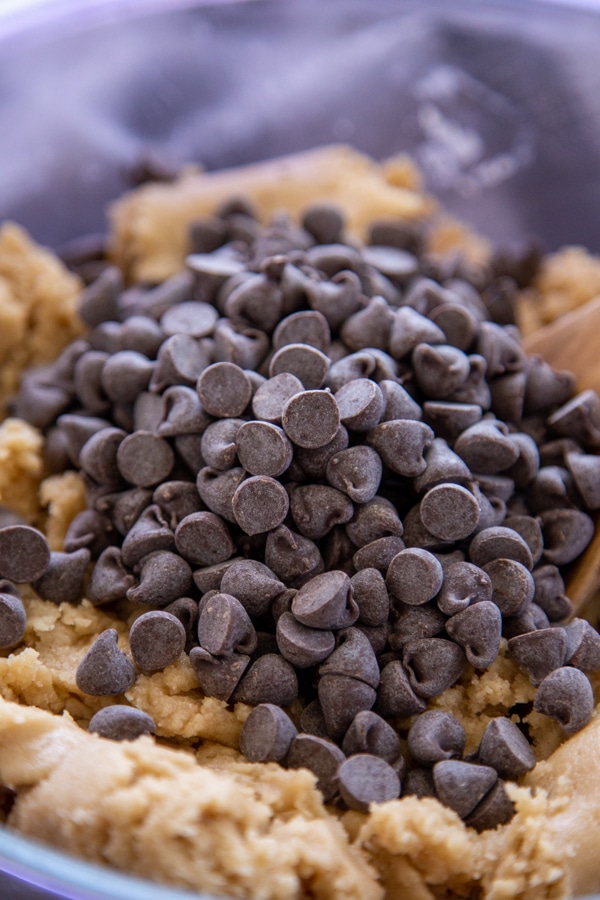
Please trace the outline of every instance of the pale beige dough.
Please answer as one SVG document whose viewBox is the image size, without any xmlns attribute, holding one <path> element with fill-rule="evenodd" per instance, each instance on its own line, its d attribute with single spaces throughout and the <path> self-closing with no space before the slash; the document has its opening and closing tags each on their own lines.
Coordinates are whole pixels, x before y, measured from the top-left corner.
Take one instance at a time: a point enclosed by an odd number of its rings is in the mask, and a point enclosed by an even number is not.
<svg viewBox="0 0 600 900">
<path fill-rule="evenodd" d="M 600 888 L 594 836 L 600 821 L 600 719 L 565 744 L 559 728 L 534 712 L 527 716 L 539 762 L 524 787 L 510 787 L 518 813 L 507 826 L 479 835 L 436 801 L 406 798 L 373 808 L 369 815 L 325 809 L 309 772 L 246 764 L 237 752 L 240 730 L 250 709 L 240 704 L 234 708 L 202 695 L 186 655 L 155 676 L 141 676 L 123 698 L 93 698 L 79 692 L 75 680 L 76 667 L 99 631 L 116 627 L 121 648 L 128 653 L 128 624 L 85 602 L 75 606 L 43 602 L 30 591 L 25 596 L 29 624 L 23 646 L 0 659 L 0 781 L 18 792 L 9 823 L 17 829 L 82 857 L 167 883 L 255 900 L 343 900 L 428 900 L 457 897 L 485 900 L 546 900 Z M 187 226 L 231 194 L 247 193 L 258 205 L 263 219 L 285 206 L 296 217 L 308 203 L 325 198 L 346 206 L 350 231 L 360 237 L 371 217 L 397 216 L 429 222 L 429 250 L 443 255 L 466 245 L 471 263 L 485 264 L 490 246 L 453 221 L 435 217 L 434 203 L 423 195 L 415 167 L 404 157 L 379 165 L 345 147 L 335 147 L 229 172 L 209 174 L 187 173 L 174 185 L 150 185 L 131 193 L 112 207 L 112 253 L 130 277 L 159 280 L 177 271 L 185 255 Z M 0 233 L 0 393 L 14 389 L 22 365 L 51 359 L 80 329 L 75 310 L 79 283 L 49 254 L 34 245 L 19 228 L 7 225 Z M 82 480 L 75 472 L 45 478 L 40 433 L 21 421 L 8 419 L 0 425 L 0 501 L 45 528 L 53 548 L 60 548 L 70 521 L 85 504 Z M 432 705 L 458 715 L 467 730 L 468 750 L 475 748 L 489 719 L 533 698 L 533 688 L 513 662 L 502 655 L 482 677 L 471 671 Z M 157 738 L 118 744 L 89 735 L 85 729 L 94 711 L 117 700 L 150 712 L 157 724 Z M 598 290 L 594 260 L 571 253 L 567 283 L 573 286 L 580 271 L 587 271 L 582 296 Z M 535 286 L 540 296 L 555 294 L 561 270 L 548 261 Z"/>
</svg>

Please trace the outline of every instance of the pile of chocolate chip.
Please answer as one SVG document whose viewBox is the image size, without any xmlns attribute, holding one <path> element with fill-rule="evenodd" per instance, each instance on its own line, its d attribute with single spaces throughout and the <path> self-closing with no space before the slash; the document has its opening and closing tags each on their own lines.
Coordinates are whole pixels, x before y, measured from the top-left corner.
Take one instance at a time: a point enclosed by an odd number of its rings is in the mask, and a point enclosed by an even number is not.
<svg viewBox="0 0 600 900">
<path fill-rule="evenodd" d="M 523 353 L 512 319 L 511 299 L 535 272 L 536 254 L 503 258 L 468 274 L 459 260 L 437 261 L 423 250 L 423 233 L 399 221 L 375 222 L 366 246 L 344 241 L 343 217 L 331 206 L 312 207 L 297 226 L 281 215 L 262 227 L 245 201 L 234 201 L 192 227 L 185 270 L 160 284 L 125 286 L 120 272 L 101 257 L 81 256 L 77 263 L 90 279 L 79 308 L 89 332 L 66 349 L 54 364 L 25 374 L 12 411 L 45 431 L 47 467 L 54 472 L 76 468 L 86 480 L 88 508 L 73 520 L 61 553 L 30 549 L 41 536 L 19 523 L 0 530 L 0 573 L 13 581 L 31 580 L 42 599 L 75 603 L 83 596 L 127 619 L 140 608 L 129 634 L 132 661 L 119 649 L 114 628 L 100 634 L 77 669 L 77 685 L 87 695 L 116 696 L 126 693 L 140 672 L 151 675 L 187 653 L 204 694 L 253 707 L 241 734 L 241 750 L 249 760 L 311 768 L 326 799 L 356 810 L 402 795 L 435 796 L 479 831 L 507 821 L 514 812 L 503 779 L 517 779 L 535 764 L 525 725 L 500 716 L 489 723 L 477 751 L 465 759 L 465 731 L 454 715 L 426 707 L 466 673 L 492 666 L 505 636 L 510 654 L 538 688 L 534 707 L 573 734 L 590 720 L 595 699 L 586 672 L 600 668 L 600 636 L 588 622 L 573 618 L 560 569 L 582 553 L 595 531 L 589 512 L 600 507 L 600 401 L 592 391 L 574 395 L 573 377 Z M 109 737 L 127 740 L 155 729 L 151 717 L 122 703 L 98 712 L 89 728 Z M 26 620 L 16 590 L 5 584 L 0 602 L 17 624 L 0 626 L 5 648 L 22 638 Z"/>
</svg>

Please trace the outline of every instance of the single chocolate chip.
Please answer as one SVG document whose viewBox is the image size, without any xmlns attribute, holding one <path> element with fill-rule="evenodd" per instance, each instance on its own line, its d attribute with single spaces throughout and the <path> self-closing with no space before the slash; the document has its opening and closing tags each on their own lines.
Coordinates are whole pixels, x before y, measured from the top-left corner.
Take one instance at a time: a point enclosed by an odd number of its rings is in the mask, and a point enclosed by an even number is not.
<svg viewBox="0 0 600 900">
<path fill-rule="evenodd" d="M 444 573 L 444 581 L 437 599 L 438 607 L 446 614 L 452 616 L 474 603 L 491 600 L 493 591 L 491 579 L 487 572 L 471 563 L 460 561 L 451 565 Z"/>
<path fill-rule="evenodd" d="M 170 551 L 156 551 L 142 558 L 139 564 L 139 584 L 127 590 L 127 599 L 131 602 L 153 608 L 161 608 L 181 597 L 188 595 L 192 588 L 192 571 L 187 561 L 177 554 Z"/>
<path fill-rule="evenodd" d="M 319 668 L 320 677 L 331 676 L 347 676 L 361 681 L 376 689 L 379 685 L 380 675 L 378 664 L 373 650 L 367 637 L 358 628 L 348 628 L 340 631 L 337 637 L 337 646 L 335 650 Z"/>
<path fill-rule="evenodd" d="M 384 760 L 369 753 L 358 753 L 345 760 L 340 766 L 336 778 L 341 797 L 349 808 L 361 811 L 367 812 L 371 803 L 381 803 L 394 799 L 400 795 L 400 779 L 394 769 Z"/>
<path fill-rule="evenodd" d="M 197 390 L 204 409 L 209 413 L 219 418 L 231 418 L 239 416 L 243 413 L 250 401 L 252 393 L 250 381 L 244 371 L 238 366 L 229 362 L 218 362 L 209 366 L 203 371 L 198 380 Z"/>
<path fill-rule="evenodd" d="M 477 317 L 467 306 L 450 302 L 439 306 L 432 311 L 431 319 L 444 333 L 444 343 L 454 346 L 466 352 L 470 349 L 478 331 L 479 323 Z"/>
<path fill-rule="evenodd" d="M 375 709 L 380 715 L 386 718 L 403 718 L 423 712 L 426 708 L 426 702 L 416 694 L 411 686 L 408 675 L 402 664 L 399 660 L 392 660 L 382 668 Z"/>
<path fill-rule="evenodd" d="M 175 547 L 175 538 L 159 507 L 155 505 L 150 505 L 143 511 L 125 538 L 121 548 L 122 559 L 126 566 L 133 567 L 144 557 L 154 552 L 161 550 L 173 551 Z"/>
<path fill-rule="evenodd" d="M 389 351 L 395 359 L 399 360 L 406 356 L 419 344 L 444 344 L 445 336 L 441 328 L 428 318 L 407 305 L 403 305 L 395 311 L 389 338 Z"/>
<path fill-rule="evenodd" d="M 160 318 L 160 326 L 165 336 L 169 337 L 179 333 L 186 333 L 195 338 L 201 338 L 211 335 L 217 320 L 218 314 L 214 307 L 207 303 L 190 300 L 175 304 L 167 309 Z"/>
<path fill-rule="evenodd" d="M 194 483 L 183 481 L 167 481 L 158 485 L 151 497 L 152 503 L 159 506 L 164 516 L 168 519 L 170 526 L 174 530 L 181 520 L 192 513 L 202 511 L 203 506 Z"/>
<path fill-rule="evenodd" d="M 351 580 L 343 571 L 330 571 L 314 577 L 299 590 L 292 602 L 292 612 L 298 621 L 311 628 L 332 629 L 347 628 L 357 620 L 359 611 L 357 604 L 353 598 Z"/>
<path fill-rule="evenodd" d="M 209 467 L 204 467 L 197 473 L 196 485 L 200 498 L 210 511 L 220 516 L 230 522 L 235 523 L 235 517 L 233 512 L 232 499 L 235 492 L 246 476 L 245 470 L 239 466 L 223 472 Z"/>
<path fill-rule="evenodd" d="M 419 696 L 428 699 L 437 696 L 450 687 L 462 676 L 466 663 L 466 657 L 461 647 L 454 643 L 440 638 L 430 638 L 411 641 L 405 646 L 403 653 L 403 662 L 408 672 L 410 684 Z"/>
<path fill-rule="evenodd" d="M 549 673 L 563 666 L 567 651 L 567 636 L 562 628 L 554 627 L 533 631 L 511 638 L 508 643 L 509 652 L 514 657 L 521 668 L 526 671 L 533 685 L 538 686 Z"/>
<path fill-rule="evenodd" d="M 390 602 L 384 578 L 376 568 L 365 568 L 354 575 L 350 581 L 354 600 L 359 609 L 358 622 L 370 626 L 378 626 L 387 623 L 390 607 Z"/>
<path fill-rule="evenodd" d="M 265 703 L 254 708 L 250 713 L 242 729 L 240 736 L 240 750 L 249 762 L 280 762 L 287 754 L 291 744 L 297 734 L 297 730 L 289 717 L 281 708 L 272 704 Z"/>
<path fill-rule="evenodd" d="M 64 602 L 76 604 L 83 596 L 85 576 L 91 557 L 90 551 L 85 547 L 72 553 L 67 553 L 56 551 L 50 552 L 50 560 L 47 570 L 41 577 L 32 583 L 33 588 L 42 599 L 58 603 Z"/>
<path fill-rule="evenodd" d="M 386 352 L 389 345 L 389 336 L 393 320 L 393 312 L 384 296 L 371 296 L 366 306 L 347 319 L 343 324 L 340 330 L 340 336 L 346 346 L 355 351 L 366 348 L 378 348 Z"/>
<path fill-rule="evenodd" d="M 153 392 L 160 392 L 172 385 L 182 385 L 190 387 L 195 387 L 198 378 L 210 363 L 210 358 L 207 348 L 199 341 L 187 334 L 180 333 L 168 338 L 163 342 L 158 352 L 156 364 L 149 383 L 149 390 Z"/>
<path fill-rule="evenodd" d="M 125 480 L 140 487 L 151 487 L 167 479 L 173 467 L 175 457 L 172 449 L 166 440 L 150 432 L 136 431 L 120 442 L 117 450 L 116 459 L 118 469 Z"/>
<path fill-rule="evenodd" d="M 321 447 L 312 449 L 299 447 L 296 450 L 295 457 L 305 473 L 309 476 L 316 479 L 323 479 L 325 476 L 327 465 L 332 456 L 342 450 L 347 449 L 349 442 L 349 436 L 345 426 L 340 426 L 337 430 L 332 440 L 328 442 Z"/>
<path fill-rule="evenodd" d="M 122 651 L 118 648 L 117 639 L 118 635 L 116 629 L 107 629 L 98 636 L 79 664 L 76 673 L 76 683 L 81 692 L 94 696 L 111 696 L 123 693 L 135 684 L 136 674 L 134 667 Z"/>
<path fill-rule="evenodd" d="M 263 331 L 246 326 L 240 322 L 232 322 L 225 319 L 218 322 L 213 333 L 214 345 L 214 356 L 220 361 L 225 361 L 237 365 L 245 370 L 254 370 L 260 365 L 269 349 L 269 342 L 268 337 Z"/>
<path fill-rule="evenodd" d="M 492 322 L 486 321 L 479 324 L 477 345 L 477 352 L 486 360 L 488 377 L 492 378 L 507 372 L 516 372 L 525 368 L 527 358 L 523 349 L 510 329 Z"/>
<path fill-rule="evenodd" d="M 164 611 L 169 613 L 174 616 L 180 621 L 184 628 L 186 633 L 186 641 L 192 641 L 196 632 L 196 626 L 199 614 L 198 604 L 197 601 L 189 597 L 181 597 L 164 607 Z"/>
<path fill-rule="evenodd" d="M 469 554 L 471 562 L 482 568 L 488 563 L 500 558 L 517 561 L 529 570 L 533 569 L 533 559 L 529 546 L 519 533 L 512 529 L 500 525 L 484 529 L 476 534 L 470 543 Z"/>
<path fill-rule="evenodd" d="M 541 512 L 539 516 L 543 534 L 544 546 L 544 557 L 547 561 L 556 565 L 564 565 L 576 559 L 586 548 L 592 539 L 594 532 L 594 524 L 590 516 L 579 510 L 571 509 L 552 509 Z"/>
<path fill-rule="evenodd" d="M 116 529 L 121 535 L 125 536 L 139 517 L 145 508 L 149 506 L 152 500 L 152 491 L 141 488 L 133 488 L 126 490 L 100 496 L 95 505 L 98 511 L 108 516 Z"/>
<path fill-rule="evenodd" d="M 110 354 L 99 350 L 91 350 L 82 354 L 75 363 L 73 374 L 73 387 L 82 407 L 96 415 L 103 415 L 109 410 L 111 403 L 102 386 L 101 379 L 102 372 Z M 28 379 L 23 380 L 20 395 L 23 396 L 23 387 L 28 388 L 29 384 Z M 27 417 L 34 424 L 39 424 L 31 416 L 32 409 Z M 30 387 L 39 389 L 43 385 L 32 383 Z M 47 405 L 51 401 L 51 397 L 46 396 L 44 400 Z M 58 416 L 62 410 L 57 410 L 54 419 Z M 35 398 L 31 393 L 30 402 Z M 30 393 L 26 389 L 25 398 Z M 44 424 L 49 425 L 50 421 Z"/>
<path fill-rule="evenodd" d="M 201 647 L 194 647 L 189 654 L 189 659 L 204 695 L 228 702 L 248 666 L 251 658 L 246 654 L 234 653 L 228 657 L 214 657 Z"/>
<path fill-rule="evenodd" d="M 181 435 L 202 434 L 210 424 L 212 420 L 203 407 L 197 393 L 193 388 L 182 385 L 174 385 L 166 389 L 162 397 L 164 404 L 164 410 L 160 421 L 155 429 L 146 429 L 150 431 L 156 430 L 160 437 L 176 437 Z M 143 430 L 138 424 L 135 430 Z"/>
<path fill-rule="evenodd" d="M 371 429 L 367 435 L 367 443 L 376 450 L 386 466 L 396 473 L 408 477 L 415 477 L 425 472 L 427 465 L 424 455 L 425 448 L 434 440 L 434 433 L 429 426 L 422 422 L 410 419 L 386 421 Z"/>
<path fill-rule="evenodd" d="M 450 484 L 442 484 L 432 488 L 426 493 L 421 502 L 421 519 L 426 528 L 434 535 L 446 541 L 455 541 L 463 539 L 474 532 L 478 525 L 480 513 L 479 505 L 474 495 L 468 490 L 460 485 Z"/>
<path fill-rule="evenodd" d="M 130 630 L 129 638 L 131 651 L 134 661 L 141 671 L 147 674 L 158 671 L 175 662 L 185 648 L 186 642 L 186 630 L 178 618 L 165 610 L 146 612 L 135 620 Z"/>
<path fill-rule="evenodd" d="M 585 672 L 596 671 L 600 669 L 600 636 L 597 631 L 587 620 L 576 618 L 568 624 L 563 627 L 567 637 L 567 649 L 565 662 Z"/>
<path fill-rule="evenodd" d="M 334 397 L 329 391 L 307 390 L 295 394 L 286 402 L 282 414 L 282 422 L 283 428 L 290 440 L 297 446 L 310 449 L 320 448 L 332 441 L 338 430 L 340 423 L 339 411 Z"/>
<path fill-rule="evenodd" d="M 294 739 L 290 747 L 287 762 L 288 768 L 307 768 L 317 776 L 317 788 L 322 792 L 325 803 L 331 800 L 337 791 L 336 776 L 340 766 L 345 760 L 344 753 L 331 741 L 324 738 L 309 734 L 298 734 Z"/>
<path fill-rule="evenodd" d="M 269 366 L 269 376 L 274 377 L 283 373 L 290 373 L 300 380 L 305 390 L 310 391 L 321 388 L 325 380 L 329 367 L 330 361 L 329 357 L 315 347 L 301 343 L 290 343 L 283 346 L 273 354 Z"/>
<path fill-rule="evenodd" d="M 476 668 L 485 669 L 492 665 L 499 652 L 502 629 L 502 616 L 496 603 L 487 600 L 483 600 L 453 615 L 446 623 L 446 630 L 449 636 L 465 650 L 468 662 Z"/>
<path fill-rule="evenodd" d="M 323 570 L 323 561 L 317 545 L 309 539 L 291 530 L 283 525 L 270 532 L 267 538 L 265 549 L 265 562 L 285 584 L 292 587 L 306 582 Z"/>
<path fill-rule="evenodd" d="M 26 582 L 32 582 L 42 577 L 48 569 L 50 562 L 50 549 L 46 538 L 37 530 L 27 525 L 16 524 L 0 528 L 0 576 L 17 583 Z"/>
<path fill-rule="evenodd" d="M 318 684 L 318 695 L 329 735 L 337 741 L 341 740 L 359 711 L 371 709 L 377 697 L 375 689 L 363 681 L 346 675 L 326 674 L 320 677 Z"/>
<path fill-rule="evenodd" d="M 0 593 L 0 649 L 7 650 L 17 645 L 24 636 L 27 623 L 26 611 L 20 598 L 16 593 L 8 592 L 6 583 L 2 583 Z"/>
<path fill-rule="evenodd" d="M 362 307 L 361 298 L 361 285 L 358 276 L 350 270 L 350 265 L 345 265 L 337 254 L 329 255 L 329 246 L 337 247 L 342 245 L 325 245 L 313 249 L 313 254 L 307 254 L 308 262 L 319 269 L 323 269 L 328 274 L 334 270 L 337 272 L 327 281 L 307 281 L 305 288 L 310 308 L 322 313 L 327 320 L 332 331 L 338 330 L 347 319 Z M 315 250 L 319 250 L 319 259 L 315 261 L 314 254 Z M 348 262 L 348 253 L 345 247 L 343 255 Z M 324 254 L 328 254 L 330 259 L 326 260 Z M 339 265 L 345 270 L 340 272 Z M 358 258 L 353 256 L 354 261 Z"/>
<path fill-rule="evenodd" d="M 420 406 L 402 385 L 392 380 L 384 379 L 379 382 L 379 387 L 382 393 L 384 400 L 384 411 L 381 417 L 382 422 L 394 420 L 421 420 L 423 416 L 423 412 Z"/>
<path fill-rule="evenodd" d="M 399 537 L 393 535 L 380 538 L 365 545 L 355 552 L 352 558 L 352 563 L 357 572 L 367 568 L 375 568 L 385 577 L 391 562 L 398 553 L 405 549 L 405 542 Z"/>
<path fill-rule="evenodd" d="M 153 432 L 157 430 L 163 421 L 165 412 L 165 403 L 161 395 L 146 391 L 139 394 L 133 404 L 133 420 L 134 430 L 152 431 Z"/>
<path fill-rule="evenodd" d="M 83 446 L 92 435 L 104 428 L 112 426 L 110 421 L 96 416 L 86 416 L 74 414 L 64 414 L 57 419 L 57 427 L 62 436 L 67 454 L 73 466 L 77 467 L 79 463 L 79 454 Z"/>
<path fill-rule="evenodd" d="M 526 542 L 529 547 L 532 554 L 533 564 L 536 565 L 541 558 L 543 551 L 543 537 L 539 519 L 526 515 L 511 515 L 506 518 L 503 523 L 504 527 L 511 528 L 517 532 Z"/>
<path fill-rule="evenodd" d="M 268 532 L 278 527 L 286 518 L 289 508 L 289 497 L 283 485 L 274 479 L 264 475 L 258 475 L 247 478 L 239 485 L 232 497 L 233 511 L 237 523 L 243 531 L 250 535 Z"/>
<path fill-rule="evenodd" d="M 507 718 L 500 716 L 492 720 L 485 729 L 477 753 L 477 760 L 484 765 L 493 767 L 500 777 L 515 781 L 535 766 L 535 757 L 531 746 L 523 733 L 514 722 Z"/>
<path fill-rule="evenodd" d="M 559 435 L 568 437 L 577 441 L 586 448 L 596 449 L 600 442 L 600 401 L 596 392 L 592 390 L 585 390 L 574 397 L 553 413 L 547 420 L 547 426 Z"/>
<path fill-rule="evenodd" d="M 426 603 L 438 594 L 442 586 L 443 580 L 443 570 L 439 561 L 428 551 L 416 548 L 408 548 L 398 553 L 390 562 L 386 577 L 386 585 L 391 594 L 401 602 L 410 605 L 418 605 Z"/>
<path fill-rule="evenodd" d="M 519 448 L 507 433 L 507 428 L 503 423 L 496 420 L 485 419 L 464 430 L 455 441 L 454 448 L 457 454 L 462 458 L 472 471 L 487 474 L 495 474 L 511 467 L 519 457 Z"/>
<path fill-rule="evenodd" d="M 434 401 L 428 400 L 423 405 L 423 412 L 427 422 L 439 437 L 452 441 L 461 433 L 472 425 L 476 424 L 482 418 L 482 408 L 476 404 L 459 403 L 446 401 Z"/>
<path fill-rule="evenodd" d="M 572 475 L 578 491 L 584 502 L 585 507 L 589 510 L 595 510 L 600 509 L 600 460 L 598 456 L 574 452 L 569 452 L 565 458 L 567 467 Z"/>
<path fill-rule="evenodd" d="M 414 488 L 419 493 L 423 493 L 441 483 L 446 482 L 468 485 L 472 483 L 473 477 L 468 467 L 462 459 L 450 448 L 445 440 L 441 438 L 435 438 L 434 440 L 426 442 L 430 445 L 425 447 L 424 454 L 425 466 L 421 473 L 414 479 Z"/>
<path fill-rule="evenodd" d="M 127 318 L 119 328 L 115 350 L 135 350 L 150 359 L 155 359 L 159 349 L 165 337 L 163 330 L 157 322 L 144 315 L 134 315 Z"/>
<path fill-rule="evenodd" d="M 300 718 L 300 728 L 301 732 L 323 738 L 328 738 L 328 733 L 322 709 L 318 700 L 314 700 L 303 709 Z"/>
<path fill-rule="evenodd" d="M 104 268 L 98 277 L 89 285 L 85 289 L 79 297 L 78 310 L 80 316 L 86 324 L 93 327 L 107 320 L 112 320 L 117 317 L 118 299 L 124 285 L 122 272 L 115 266 L 109 266 Z"/>
<path fill-rule="evenodd" d="M 466 818 L 465 822 L 469 826 L 480 832 L 508 823 L 514 815 L 515 808 L 506 791 L 503 782 L 499 779 L 494 786 Z"/>
<path fill-rule="evenodd" d="M 265 614 L 270 608 L 272 601 L 278 596 L 285 591 L 285 586 L 270 568 L 262 563 L 255 560 L 239 560 L 233 562 L 225 571 L 220 582 L 220 588 L 224 593 L 233 595 L 240 601 L 250 616 L 255 617 Z"/>
<path fill-rule="evenodd" d="M 110 546 L 102 552 L 93 568 L 87 592 L 87 598 L 95 607 L 103 604 L 125 599 L 128 590 L 135 585 L 136 579 L 125 567 L 122 560 L 121 551 L 118 547 Z"/>
<path fill-rule="evenodd" d="M 525 566 L 512 559 L 499 558 L 487 563 L 483 568 L 491 580 L 492 584 L 492 600 L 499 608 L 503 616 L 517 616 L 524 612 L 533 600 L 535 593 L 535 583 L 531 574 Z"/>
<path fill-rule="evenodd" d="M 115 531 L 110 519 L 93 509 L 86 509 L 76 515 L 71 522 L 67 530 L 63 544 L 65 552 L 74 552 L 85 547 L 89 549 L 93 560 L 97 559 L 100 555 L 115 539 Z"/>
<path fill-rule="evenodd" d="M 324 316 L 316 311 L 304 310 L 292 314 L 282 319 L 273 332 L 272 343 L 274 350 L 278 350 L 288 344 L 302 344 L 311 346 L 326 354 L 331 341 L 331 335 L 328 323 Z"/>
<path fill-rule="evenodd" d="M 266 654 L 257 659 L 250 667 L 241 680 L 234 693 L 232 700 L 254 706 L 264 703 L 271 703 L 277 706 L 284 707 L 290 706 L 298 696 L 298 681 L 293 666 L 281 656 L 274 654 Z"/>
<path fill-rule="evenodd" d="M 201 601 L 197 631 L 199 644 L 213 656 L 229 656 L 234 652 L 251 655 L 256 648 L 256 632 L 248 614 L 238 599 L 226 593 L 216 593 L 208 599 L 206 594 Z"/>
<path fill-rule="evenodd" d="M 497 773 L 492 767 L 456 760 L 442 760 L 433 766 L 433 777 L 437 795 L 442 803 L 455 811 L 461 818 L 465 818 L 474 810 L 477 805 L 494 786 L 497 781 Z"/>
<path fill-rule="evenodd" d="M 155 368 L 155 363 L 142 354 L 132 350 L 123 350 L 112 354 L 106 361 L 101 372 L 100 383 L 106 395 L 115 403 L 132 403 L 141 392 L 146 390 L 149 384 Z"/>
<path fill-rule="evenodd" d="M 555 719 L 566 734 L 571 735 L 582 729 L 589 721 L 593 715 L 594 703 L 593 691 L 589 680 L 585 674 L 577 668 L 567 667 L 560 667 L 551 672 L 544 679 L 538 688 L 534 702 L 534 710 Z"/>
<path fill-rule="evenodd" d="M 223 562 L 231 557 L 234 551 L 234 546 L 226 525 L 219 516 L 211 512 L 193 513 L 181 520 L 175 532 L 174 541 L 178 552 L 190 563 L 202 566 L 208 566 Z"/>
<path fill-rule="evenodd" d="M 409 606 L 395 601 L 394 610 L 395 619 L 392 631 L 389 636 L 389 643 L 393 650 L 401 650 L 404 645 L 413 640 L 436 636 L 445 629 L 446 617 L 437 607 L 435 603 L 429 603 L 418 606 Z"/>
<path fill-rule="evenodd" d="M 394 503 L 378 495 L 371 500 L 357 508 L 351 521 L 347 523 L 346 531 L 353 543 L 358 547 L 362 547 L 369 543 L 382 537 L 391 536 L 403 536 L 403 526 Z"/>
<path fill-rule="evenodd" d="M 366 503 L 374 497 L 380 485 L 382 474 L 382 467 L 381 460 L 377 452 L 370 447 L 358 445 L 341 451 L 332 456 L 327 464 L 326 475 L 328 482 L 335 488 L 344 492 L 356 503 Z"/>
<path fill-rule="evenodd" d="M 335 397 L 339 411 L 341 423 L 350 431 L 361 432 L 366 432 L 375 427 L 379 422 L 383 413 L 385 404 L 383 395 L 378 385 L 370 379 L 355 379 L 346 383 L 336 392 Z"/>
<path fill-rule="evenodd" d="M 298 622 L 291 612 L 284 612 L 277 620 L 276 632 L 277 646 L 283 657 L 299 669 L 307 668 L 322 662 L 332 653 L 335 647 L 335 639 L 332 631 L 322 629 L 310 628 Z"/>
<path fill-rule="evenodd" d="M 234 436 L 235 446 L 240 463 L 251 475 L 262 475 L 276 477 L 281 476 L 289 466 L 293 457 L 293 449 L 292 445 L 281 428 L 271 423 L 256 421 L 241 423 Z M 205 459 L 209 465 L 215 466 L 214 462 L 209 459 L 204 451 Z"/>
<path fill-rule="evenodd" d="M 470 368 L 469 359 L 466 354 L 457 348 L 450 345 L 441 345 L 433 346 L 428 343 L 420 343 L 414 349 L 412 355 L 412 363 L 417 383 L 420 389 L 426 397 L 439 400 L 449 398 L 467 379 Z"/>
<path fill-rule="evenodd" d="M 430 767 L 442 760 L 461 758 L 465 749 L 466 737 L 465 731 L 459 720 L 453 714 L 437 710 L 428 710 L 416 718 L 408 733 L 408 748 L 414 760 L 423 766 Z"/>
<path fill-rule="evenodd" d="M 400 755 L 400 741 L 396 732 L 385 720 L 375 713 L 369 710 L 363 710 L 357 714 L 344 737 L 342 745 L 343 752 L 348 756 L 359 753 L 368 753 L 381 758 L 390 764 L 394 763 Z"/>
<path fill-rule="evenodd" d="M 116 704 L 99 710 L 91 719 L 88 728 L 89 732 L 98 734 L 102 738 L 118 741 L 133 741 L 145 734 L 154 734 L 156 725 L 152 717 L 140 710 L 129 706 Z"/>
<path fill-rule="evenodd" d="M 316 484 L 309 484 L 296 487 L 291 491 L 290 504 L 290 510 L 295 523 L 301 533 L 314 540 L 319 540 L 329 533 L 334 526 L 349 522 L 354 513 L 354 506 L 346 494 L 328 486 Z"/>
<path fill-rule="evenodd" d="M 344 219 L 342 211 L 336 206 L 324 203 L 320 203 L 308 207 L 303 213 L 301 222 L 304 229 L 308 231 L 319 244 L 333 244 L 339 242 L 344 225 Z"/>
</svg>

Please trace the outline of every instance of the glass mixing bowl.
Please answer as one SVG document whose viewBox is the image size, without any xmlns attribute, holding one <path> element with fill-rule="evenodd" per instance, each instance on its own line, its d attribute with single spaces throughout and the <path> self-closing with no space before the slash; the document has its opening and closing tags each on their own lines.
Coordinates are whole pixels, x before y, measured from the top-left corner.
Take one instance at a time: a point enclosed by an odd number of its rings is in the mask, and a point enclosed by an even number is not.
<svg viewBox="0 0 600 900">
<path fill-rule="evenodd" d="M 33 0 L 0 8 L 0 219 L 11 218 L 25 225 L 39 241 L 56 248 L 77 235 L 105 229 L 104 205 L 132 185 L 141 159 L 174 167 L 195 160 L 214 170 L 332 142 L 348 142 L 380 159 L 403 150 L 412 153 L 424 172 L 426 185 L 450 211 L 500 243 L 535 234 L 551 249 L 569 241 L 600 251 L 597 211 L 600 206 L 600 95 L 596 78 L 600 20 L 592 11 L 520 0 L 446 2 L 434 0 L 256 0 L 210 4 L 180 0 Z M 1 828 L 0 833 L 0 896 L 5 900 L 170 900 L 193 895 L 139 881 L 67 856 Z"/>
</svg>

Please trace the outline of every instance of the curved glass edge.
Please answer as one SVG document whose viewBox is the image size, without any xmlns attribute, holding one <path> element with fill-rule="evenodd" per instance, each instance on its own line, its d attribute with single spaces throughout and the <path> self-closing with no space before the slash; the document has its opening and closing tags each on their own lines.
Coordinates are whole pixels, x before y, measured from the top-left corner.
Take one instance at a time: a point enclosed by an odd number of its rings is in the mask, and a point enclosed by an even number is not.
<svg viewBox="0 0 600 900">
<path fill-rule="evenodd" d="M 48 892 L 48 900 L 52 897 L 59 897 L 63 900 L 217 900 L 213 896 L 203 893 L 193 893 L 148 882 L 71 856 L 26 837 L 18 835 L 6 827 L 0 825 L 0 871 L 25 885 Z"/>
</svg>

